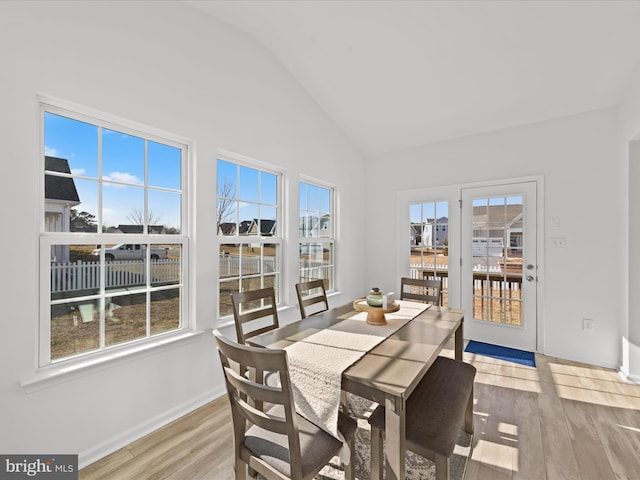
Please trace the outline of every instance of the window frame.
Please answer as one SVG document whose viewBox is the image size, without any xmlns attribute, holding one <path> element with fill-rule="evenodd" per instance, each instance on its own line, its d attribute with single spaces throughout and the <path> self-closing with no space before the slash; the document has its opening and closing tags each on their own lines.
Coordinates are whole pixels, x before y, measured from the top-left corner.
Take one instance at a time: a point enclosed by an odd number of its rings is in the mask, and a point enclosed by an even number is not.
<svg viewBox="0 0 640 480">
<path fill-rule="evenodd" d="M 40 137 L 37 162 L 39 167 L 38 245 L 39 303 L 37 353 L 37 372 L 69 371 L 74 365 L 81 366 L 107 361 L 160 344 L 183 338 L 194 333 L 195 324 L 189 317 L 192 292 L 190 287 L 191 277 L 189 248 L 191 235 L 190 223 L 193 195 L 191 185 L 193 142 L 173 134 L 83 106 L 48 96 L 37 95 L 37 112 Z M 141 233 L 114 234 L 103 231 L 102 202 L 98 200 L 96 220 L 97 232 L 60 232 L 46 231 L 45 212 L 45 177 L 48 173 L 45 167 L 45 112 L 140 138 L 148 142 L 154 142 L 180 149 L 180 189 L 151 188 L 155 190 L 180 192 L 180 234 L 143 233 L 147 230 L 147 221 Z M 180 246 L 180 279 L 177 284 L 162 287 L 154 286 L 149 278 L 135 293 L 150 296 L 155 292 L 174 288 L 179 290 L 180 306 L 180 321 L 178 328 L 152 334 L 150 330 L 151 317 L 148 308 L 146 315 L 146 335 L 105 346 L 104 334 L 104 309 L 99 310 L 100 335 L 98 348 L 51 360 L 51 269 L 50 258 L 52 245 L 104 245 L 117 243 L 154 244 L 174 244 Z M 107 290 L 102 281 L 98 293 L 89 296 L 99 298 L 100 306 L 105 304 L 103 300 L 113 296 L 113 292 Z M 78 174 L 60 175 L 75 179 L 96 181 L 99 187 L 103 181 L 99 170 L 97 178 Z M 100 256 L 100 271 L 105 269 L 104 248 Z M 150 186 L 146 175 L 142 186 L 145 190 Z M 82 297 L 71 297 L 69 303 Z M 98 149 L 102 143 L 98 138 Z"/>
<path fill-rule="evenodd" d="M 330 266 L 331 277 L 329 287 L 326 292 L 328 293 L 337 291 L 336 278 L 336 248 L 337 244 L 336 235 L 336 217 L 337 213 L 336 203 L 337 195 L 335 185 L 309 177 L 301 175 L 298 182 L 298 253 L 302 245 L 307 244 L 319 243 L 329 245 L 332 253 L 332 262 Z M 299 224 L 302 213 L 300 206 L 300 200 L 301 184 L 304 184 L 327 190 L 329 190 L 329 235 L 325 237 L 307 237 L 300 235 L 300 229 Z M 303 268 L 299 253 L 298 254 L 298 264 L 297 275 L 299 282 L 302 277 Z"/>
<path fill-rule="evenodd" d="M 221 246 L 239 244 L 239 245 L 256 243 L 262 246 L 266 244 L 276 244 L 278 251 L 276 256 L 274 276 L 276 280 L 274 288 L 276 296 L 277 309 L 282 306 L 287 295 L 283 288 L 285 275 L 284 268 L 284 248 L 285 242 L 284 235 L 286 231 L 284 209 L 283 205 L 285 196 L 284 192 L 286 177 L 284 169 L 249 157 L 225 150 L 218 149 L 216 157 L 216 178 L 215 211 L 217 221 L 219 196 L 218 187 L 219 179 L 218 162 L 222 161 L 233 164 L 239 169 L 243 167 L 276 176 L 276 202 L 275 211 L 276 215 L 275 232 L 273 236 L 251 235 L 221 235 L 218 231 L 218 224 L 215 232 L 217 248 L 216 252 L 218 273 L 217 284 L 217 295 L 218 299 L 216 310 L 219 320 L 223 323 L 233 318 L 233 313 L 223 314 L 221 310 L 222 303 L 220 293 L 221 284 L 225 283 L 221 277 L 220 258 Z M 257 275 L 248 275 L 243 278 L 260 278 L 263 286 L 266 272 L 262 271 Z M 242 284 L 243 276 L 241 271 L 237 278 L 239 291 L 242 291 Z M 237 226 L 242 222 L 238 211 Z M 241 197 L 234 200 L 241 204 Z M 256 204 L 259 206 L 263 204 L 259 200 Z M 228 283 L 232 281 L 225 278 Z M 238 190 L 239 185 L 235 185 Z"/>
</svg>

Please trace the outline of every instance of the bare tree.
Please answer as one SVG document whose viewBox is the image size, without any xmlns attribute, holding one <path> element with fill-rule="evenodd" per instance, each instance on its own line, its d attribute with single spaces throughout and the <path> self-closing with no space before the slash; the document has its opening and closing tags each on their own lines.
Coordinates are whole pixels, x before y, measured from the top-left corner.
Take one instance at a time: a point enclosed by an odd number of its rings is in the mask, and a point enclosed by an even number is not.
<svg viewBox="0 0 640 480">
<path fill-rule="evenodd" d="M 236 202 L 230 198 L 234 191 L 234 184 L 226 178 L 223 184 L 218 190 L 217 211 L 216 213 L 217 217 L 217 229 L 218 235 L 221 231 L 221 225 L 226 222 L 227 222 L 233 218 L 233 208 Z"/>
<path fill-rule="evenodd" d="M 144 225 L 144 212 L 140 209 L 134 209 L 126 218 L 134 225 Z M 148 215 L 148 225 L 154 225 L 159 224 L 162 214 L 154 214 L 153 210 L 149 210 Z"/>
</svg>

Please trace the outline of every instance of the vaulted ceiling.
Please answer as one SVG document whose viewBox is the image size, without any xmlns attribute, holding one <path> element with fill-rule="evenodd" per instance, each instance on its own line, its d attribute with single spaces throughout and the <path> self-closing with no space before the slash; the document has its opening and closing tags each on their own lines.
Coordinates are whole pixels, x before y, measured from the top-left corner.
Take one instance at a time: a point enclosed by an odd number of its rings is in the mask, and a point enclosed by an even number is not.
<svg viewBox="0 0 640 480">
<path fill-rule="evenodd" d="M 335 0 L 315 1 L 219 1 L 185 0 L 187 4 L 245 31 L 273 53 L 365 155 L 373 155 L 467 135 L 545 120 L 615 105 L 620 101 L 640 63 L 640 1 L 631 0 L 483 1 L 339 1 Z"/>
</svg>

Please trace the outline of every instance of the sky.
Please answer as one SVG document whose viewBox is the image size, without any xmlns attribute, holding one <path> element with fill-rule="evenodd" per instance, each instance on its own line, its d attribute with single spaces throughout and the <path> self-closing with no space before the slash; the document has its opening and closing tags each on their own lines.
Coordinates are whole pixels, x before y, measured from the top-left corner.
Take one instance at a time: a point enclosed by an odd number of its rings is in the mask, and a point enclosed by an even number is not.
<svg viewBox="0 0 640 480">
<path fill-rule="evenodd" d="M 175 146 L 163 144 L 134 135 L 121 132 L 45 111 L 44 118 L 44 155 L 67 159 L 81 203 L 74 207 L 78 212 L 87 212 L 105 227 L 137 223 L 132 219 L 141 217 L 144 210 L 146 194 L 148 211 L 153 223 L 180 229 L 181 189 L 181 150 Z M 255 219 L 276 219 L 278 204 L 278 178 L 276 174 L 218 159 L 218 193 L 226 191 L 232 201 L 224 221 L 232 222 Z M 301 183 L 300 205 L 301 215 L 320 215 L 331 212 L 330 189 Z M 146 175 L 148 188 L 144 189 Z"/>
<path fill-rule="evenodd" d="M 436 219 L 444 217 L 448 218 L 449 215 L 448 210 L 448 202 L 444 201 L 445 202 L 431 202 L 416 204 L 412 204 L 410 207 L 410 221 L 413 223 L 424 223 L 431 219 Z"/>
<path fill-rule="evenodd" d="M 278 202 L 277 193 L 277 175 L 222 160 L 217 160 L 218 195 L 231 200 L 228 204 L 227 211 L 222 221 L 233 223 L 237 221 L 250 220 L 259 218 L 273 220 L 277 218 L 277 206 Z"/>
<path fill-rule="evenodd" d="M 106 227 L 135 223 L 130 217 L 140 216 L 144 210 L 145 192 L 144 186 L 145 172 L 145 143 L 147 152 L 148 212 L 155 223 L 180 229 L 181 193 L 181 149 L 94 125 L 46 112 L 44 119 L 44 154 L 68 160 L 81 203 L 75 207 L 79 212 L 84 211 L 94 215 Z M 102 212 L 98 207 L 100 193 L 102 198 Z M 101 179 L 99 175 L 100 164 L 102 168 Z"/>
</svg>

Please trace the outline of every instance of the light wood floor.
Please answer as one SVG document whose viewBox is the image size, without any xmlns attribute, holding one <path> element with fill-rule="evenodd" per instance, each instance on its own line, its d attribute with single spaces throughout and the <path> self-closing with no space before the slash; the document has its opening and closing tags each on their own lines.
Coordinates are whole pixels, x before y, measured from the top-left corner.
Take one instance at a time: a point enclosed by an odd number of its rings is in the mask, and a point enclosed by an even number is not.
<svg viewBox="0 0 640 480">
<path fill-rule="evenodd" d="M 475 384 L 474 447 L 464 480 L 498 480 L 507 479 L 558 480 L 579 479 L 583 480 L 640 479 L 640 386 L 625 384 L 615 371 L 536 354 L 537 369 L 465 353 L 465 360 L 475 365 L 478 371 Z M 199 479 L 224 480 L 233 478 L 232 459 L 232 436 L 229 410 L 226 397 L 222 397 L 163 428 L 129 445 L 80 471 L 80 480 L 103 480 Z M 442 353 L 453 357 L 450 349 Z"/>
</svg>

